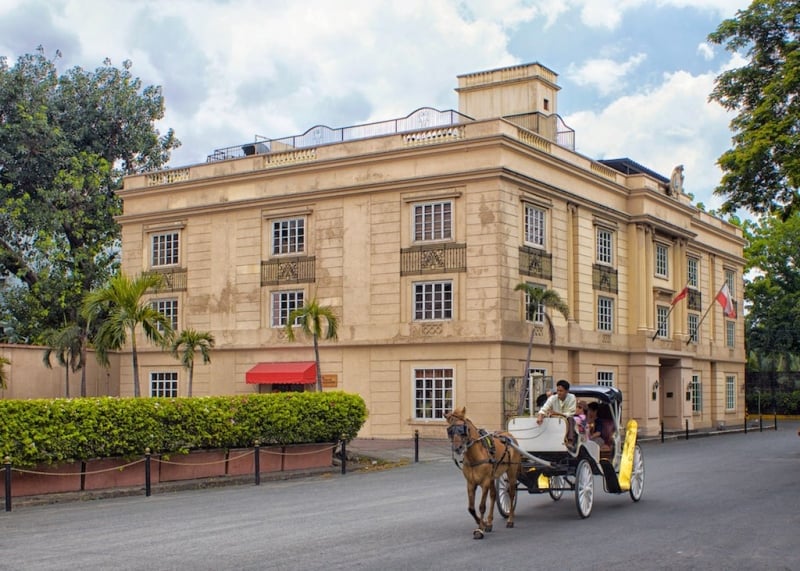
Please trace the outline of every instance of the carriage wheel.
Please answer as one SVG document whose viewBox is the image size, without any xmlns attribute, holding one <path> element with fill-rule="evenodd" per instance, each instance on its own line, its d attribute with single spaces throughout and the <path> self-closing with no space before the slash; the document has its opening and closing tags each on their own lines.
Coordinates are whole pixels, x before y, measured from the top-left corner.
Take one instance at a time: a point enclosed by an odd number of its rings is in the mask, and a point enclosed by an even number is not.
<svg viewBox="0 0 800 571">
<path fill-rule="evenodd" d="M 516 506 L 517 495 L 515 495 L 512 503 L 509 491 L 508 475 L 504 472 L 500 477 L 495 479 L 496 494 L 496 503 L 499 513 L 506 519 Z"/>
<path fill-rule="evenodd" d="M 575 488 L 574 486 L 576 507 L 581 518 L 586 518 L 590 516 L 593 503 L 593 483 L 594 479 L 591 466 L 587 460 L 583 459 L 578 464 L 575 477 Z"/>
<path fill-rule="evenodd" d="M 631 479 L 631 484 L 629 492 L 631 497 L 634 502 L 638 502 L 642 498 L 645 474 L 643 455 L 640 446 L 636 445 L 634 449 L 633 464 Z"/>
<path fill-rule="evenodd" d="M 565 483 L 563 476 L 552 476 L 550 479 L 550 487 L 549 494 L 551 498 L 555 501 L 560 500 L 563 494 Z"/>
</svg>

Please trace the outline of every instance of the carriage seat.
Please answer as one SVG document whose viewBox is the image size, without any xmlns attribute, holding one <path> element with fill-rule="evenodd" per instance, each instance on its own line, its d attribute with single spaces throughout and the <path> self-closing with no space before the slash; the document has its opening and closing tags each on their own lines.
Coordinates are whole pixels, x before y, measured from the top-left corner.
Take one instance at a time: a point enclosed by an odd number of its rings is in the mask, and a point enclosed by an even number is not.
<svg viewBox="0 0 800 571">
<path fill-rule="evenodd" d="M 545 417 L 541 425 L 537 424 L 535 416 L 520 416 L 511 418 L 508 424 L 508 431 L 517 439 L 519 447 L 530 453 L 543 452 L 563 452 L 567 450 L 564 443 L 567 427 L 567 419 L 560 417 Z"/>
</svg>

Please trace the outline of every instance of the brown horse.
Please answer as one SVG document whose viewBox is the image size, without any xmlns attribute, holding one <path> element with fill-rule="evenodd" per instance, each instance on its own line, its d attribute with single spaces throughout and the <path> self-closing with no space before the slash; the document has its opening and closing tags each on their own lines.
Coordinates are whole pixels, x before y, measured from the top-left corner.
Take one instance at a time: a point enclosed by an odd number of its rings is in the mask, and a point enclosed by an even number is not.
<svg viewBox="0 0 800 571">
<path fill-rule="evenodd" d="M 510 528 L 514 527 L 514 508 L 517 483 L 517 475 L 521 465 L 521 455 L 517 449 L 509 445 L 509 441 L 517 444 L 515 438 L 506 432 L 492 433 L 483 433 L 465 415 L 465 408 L 459 408 L 445 415 L 448 425 L 447 431 L 454 456 L 463 454 L 462 472 L 467 482 L 468 510 L 478 524 L 478 528 L 473 532 L 474 539 L 482 539 L 485 533 L 492 531 L 494 511 L 497 495 L 494 479 L 507 474 L 510 506 L 506 527 Z M 475 503 L 476 489 L 479 485 L 482 491 L 480 503 L 480 517 L 476 514 Z M 486 512 L 487 492 L 490 499 L 490 505 L 487 517 Z"/>
</svg>

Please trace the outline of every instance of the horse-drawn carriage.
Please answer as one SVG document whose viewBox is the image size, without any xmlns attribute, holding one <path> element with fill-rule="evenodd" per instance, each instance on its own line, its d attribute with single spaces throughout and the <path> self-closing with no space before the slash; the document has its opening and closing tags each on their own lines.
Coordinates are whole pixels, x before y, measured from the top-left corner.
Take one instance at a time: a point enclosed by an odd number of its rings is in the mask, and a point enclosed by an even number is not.
<svg viewBox="0 0 800 571">
<path fill-rule="evenodd" d="M 559 500 L 565 491 L 574 491 L 577 510 L 582 519 L 590 516 L 594 497 L 594 475 L 600 475 L 606 492 L 616 494 L 628 493 L 635 503 L 642 497 L 644 482 L 644 462 L 641 449 L 636 442 L 637 428 L 635 419 L 628 421 L 623 438 L 621 422 L 622 393 L 614 387 L 572 385 L 571 391 L 578 400 L 597 403 L 601 419 L 609 428 L 604 440 L 594 441 L 587 432 L 575 432 L 577 440 L 573 448 L 564 443 L 569 419 L 556 415 L 544 418 L 541 426 L 534 415 L 512 417 L 508 424 L 508 432 L 516 441 L 515 447 L 521 455 L 521 467 L 517 475 L 517 490 L 525 489 L 531 494 L 548 493 L 553 500 Z M 512 512 L 517 493 L 509 494 L 509 478 L 504 474 L 496 478 L 497 502 L 500 513 L 505 516 Z"/>
<path fill-rule="evenodd" d="M 628 420 L 623 436 L 621 424 L 622 393 L 614 387 L 572 385 L 571 391 L 578 400 L 597 403 L 597 408 L 605 413 L 600 417 L 608 428 L 604 439 L 594 440 L 588 432 L 567 431 L 571 419 L 558 415 L 547 417 L 539 424 L 534 413 L 510 418 L 507 432 L 490 433 L 478 428 L 466 417 L 464 408 L 448 413 L 448 435 L 452 443 L 454 459 L 461 468 L 467 481 L 468 509 L 478 525 L 473 537 L 480 540 L 486 531 L 491 531 L 495 502 L 501 515 L 507 518 L 507 527 L 513 527 L 517 492 L 525 490 L 532 494 L 548 493 L 553 500 L 559 500 L 565 491 L 574 491 L 577 510 L 582 519 L 590 516 L 594 498 L 594 476 L 601 475 L 605 492 L 617 494 L 628 493 L 635 503 L 642 497 L 644 482 L 644 462 L 641 450 L 636 441 L 637 425 L 635 420 Z M 482 489 L 479 515 L 474 507 L 475 493 L 479 485 Z M 568 443 L 567 434 L 577 437 Z M 490 501 L 488 513 L 486 509 L 487 494 Z"/>
</svg>

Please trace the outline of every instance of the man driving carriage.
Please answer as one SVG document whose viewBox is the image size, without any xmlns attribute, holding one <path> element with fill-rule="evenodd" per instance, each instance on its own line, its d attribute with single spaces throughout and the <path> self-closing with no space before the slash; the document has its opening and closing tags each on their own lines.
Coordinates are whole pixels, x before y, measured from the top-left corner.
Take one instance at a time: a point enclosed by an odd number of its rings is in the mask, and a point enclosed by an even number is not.
<svg viewBox="0 0 800 571">
<path fill-rule="evenodd" d="M 568 381 L 562 379 L 557 382 L 556 387 L 556 393 L 548 398 L 537 414 L 537 424 L 541 425 L 545 416 L 557 415 L 564 416 L 567 420 L 567 427 L 566 442 L 568 447 L 574 447 L 575 441 L 575 434 L 573 417 L 576 412 L 576 396 L 569 392 L 570 386 Z"/>
</svg>

